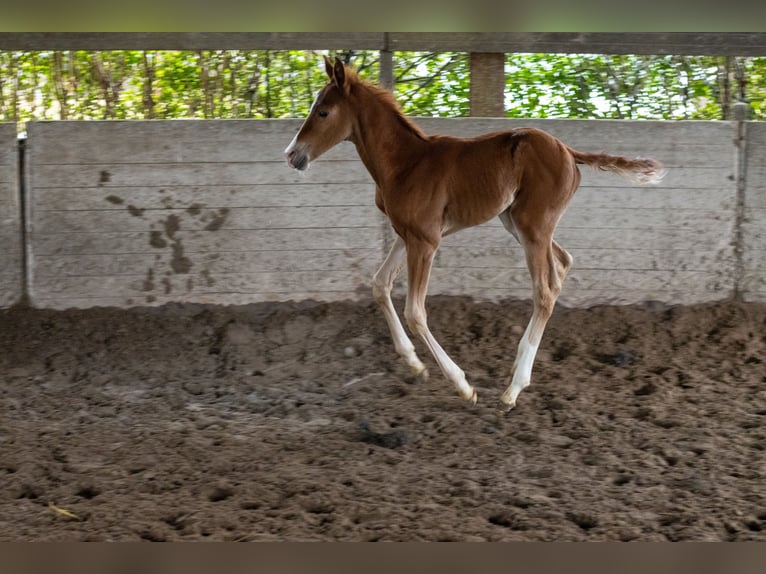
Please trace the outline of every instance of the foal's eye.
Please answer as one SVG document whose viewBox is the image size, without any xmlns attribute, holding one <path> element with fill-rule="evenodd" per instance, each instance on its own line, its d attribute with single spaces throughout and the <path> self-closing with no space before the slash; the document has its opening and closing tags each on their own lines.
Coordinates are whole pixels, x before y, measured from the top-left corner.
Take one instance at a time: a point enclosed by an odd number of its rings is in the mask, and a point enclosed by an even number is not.
<svg viewBox="0 0 766 574">
<path fill-rule="evenodd" d="M 324 118 L 328 116 L 328 112 L 325 110 L 320 110 L 318 113 L 319 116 L 323 118 Z"/>
</svg>

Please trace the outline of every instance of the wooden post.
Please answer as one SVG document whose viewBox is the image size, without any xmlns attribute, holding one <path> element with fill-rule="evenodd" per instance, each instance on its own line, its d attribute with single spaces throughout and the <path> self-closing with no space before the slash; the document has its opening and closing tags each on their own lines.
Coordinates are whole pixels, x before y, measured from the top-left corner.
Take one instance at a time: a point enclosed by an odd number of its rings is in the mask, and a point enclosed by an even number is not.
<svg viewBox="0 0 766 574">
<path fill-rule="evenodd" d="M 392 90 L 394 86 L 394 80 L 393 63 L 392 52 L 389 50 L 381 50 L 380 53 L 379 80 L 380 84 L 387 89 Z"/>
<path fill-rule="evenodd" d="M 505 85 L 504 66 L 504 53 L 472 52 L 470 56 L 470 115 L 480 117 L 504 117 L 504 89 Z"/>
</svg>

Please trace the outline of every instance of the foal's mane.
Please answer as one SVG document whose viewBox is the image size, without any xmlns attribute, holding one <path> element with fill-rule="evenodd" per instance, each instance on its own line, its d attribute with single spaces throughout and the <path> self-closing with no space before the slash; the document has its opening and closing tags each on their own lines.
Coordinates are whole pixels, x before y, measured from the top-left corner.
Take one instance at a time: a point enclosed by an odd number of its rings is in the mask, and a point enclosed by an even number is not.
<svg viewBox="0 0 766 574">
<path fill-rule="evenodd" d="M 403 113 L 399 104 L 391 91 L 372 83 L 359 78 L 357 71 L 349 66 L 345 66 L 346 81 L 353 87 L 359 87 L 377 101 L 389 110 L 396 119 L 399 124 L 415 136 L 423 140 L 429 139 L 427 135 Z"/>
</svg>

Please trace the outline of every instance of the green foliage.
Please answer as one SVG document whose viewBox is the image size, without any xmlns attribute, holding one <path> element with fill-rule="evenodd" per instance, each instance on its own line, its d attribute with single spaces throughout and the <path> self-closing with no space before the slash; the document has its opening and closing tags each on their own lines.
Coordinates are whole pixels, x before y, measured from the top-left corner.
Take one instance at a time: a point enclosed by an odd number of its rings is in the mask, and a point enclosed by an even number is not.
<svg viewBox="0 0 766 574">
<path fill-rule="evenodd" d="M 304 116 L 326 78 L 320 52 L 304 51 L 206 51 L 0 52 L 0 121 L 26 122 L 32 120 L 215 118 L 272 118 Z M 752 119 L 766 119 L 766 58 L 743 58 L 534 54 L 507 54 L 506 59 L 506 115 L 510 117 L 661 119 L 727 119 L 731 105 L 739 96 L 743 84 L 745 99 L 750 105 Z M 405 113 L 415 116 L 465 116 L 469 115 L 470 63 L 467 53 L 398 52 L 394 54 L 395 94 Z M 336 54 L 360 68 L 361 76 L 376 81 L 380 72 L 377 51 L 348 51 Z"/>
<path fill-rule="evenodd" d="M 470 87 L 468 53 L 442 53 L 400 52 L 396 54 L 394 65 L 395 94 L 405 114 L 415 116 L 437 116 L 444 115 L 452 117 L 469 115 L 470 109 L 469 93 Z"/>
<path fill-rule="evenodd" d="M 725 98 L 720 89 L 721 78 L 732 73 L 719 58 L 705 57 L 650 56 L 559 55 L 534 54 L 509 56 L 507 66 L 507 82 L 509 86 L 506 105 L 507 116 L 518 117 L 599 118 L 630 119 L 721 119 L 731 102 L 732 93 Z"/>
</svg>

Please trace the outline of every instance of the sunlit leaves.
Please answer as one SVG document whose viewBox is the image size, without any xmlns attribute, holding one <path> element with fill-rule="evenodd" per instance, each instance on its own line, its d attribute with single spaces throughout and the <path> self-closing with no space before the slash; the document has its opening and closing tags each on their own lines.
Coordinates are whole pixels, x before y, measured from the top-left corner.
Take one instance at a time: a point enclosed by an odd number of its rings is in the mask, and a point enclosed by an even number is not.
<svg viewBox="0 0 766 574">
<path fill-rule="evenodd" d="M 469 99 L 470 82 L 468 53 L 436 53 L 401 52 L 396 54 L 394 69 L 395 94 L 406 114 L 416 116 L 467 116 L 470 110 Z"/>
<path fill-rule="evenodd" d="M 362 77 L 376 81 L 379 76 L 379 53 L 374 51 L 345 51 L 341 52 L 204 50 L 200 51 L 0 52 L 0 121 L 110 119 L 231 118 L 276 118 L 304 116 L 326 79 L 322 54 L 336 55 L 358 67 Z M 696 119 L 726 119 L 732 104 L 741 97 L 739 80 L 744 78 L 744 98 L 751 108 L 751 119 L 766 119 L 766 58 L 654 56 L 613 56 L 594 54 L 506 54 L 506 116 L 539 118 Z M 465 116 L 469 114 L 470 72 L 468 53 L 398 52 L 394 54 L 395 95 L 406 114 L 417 116 Z"/>
</svg>

